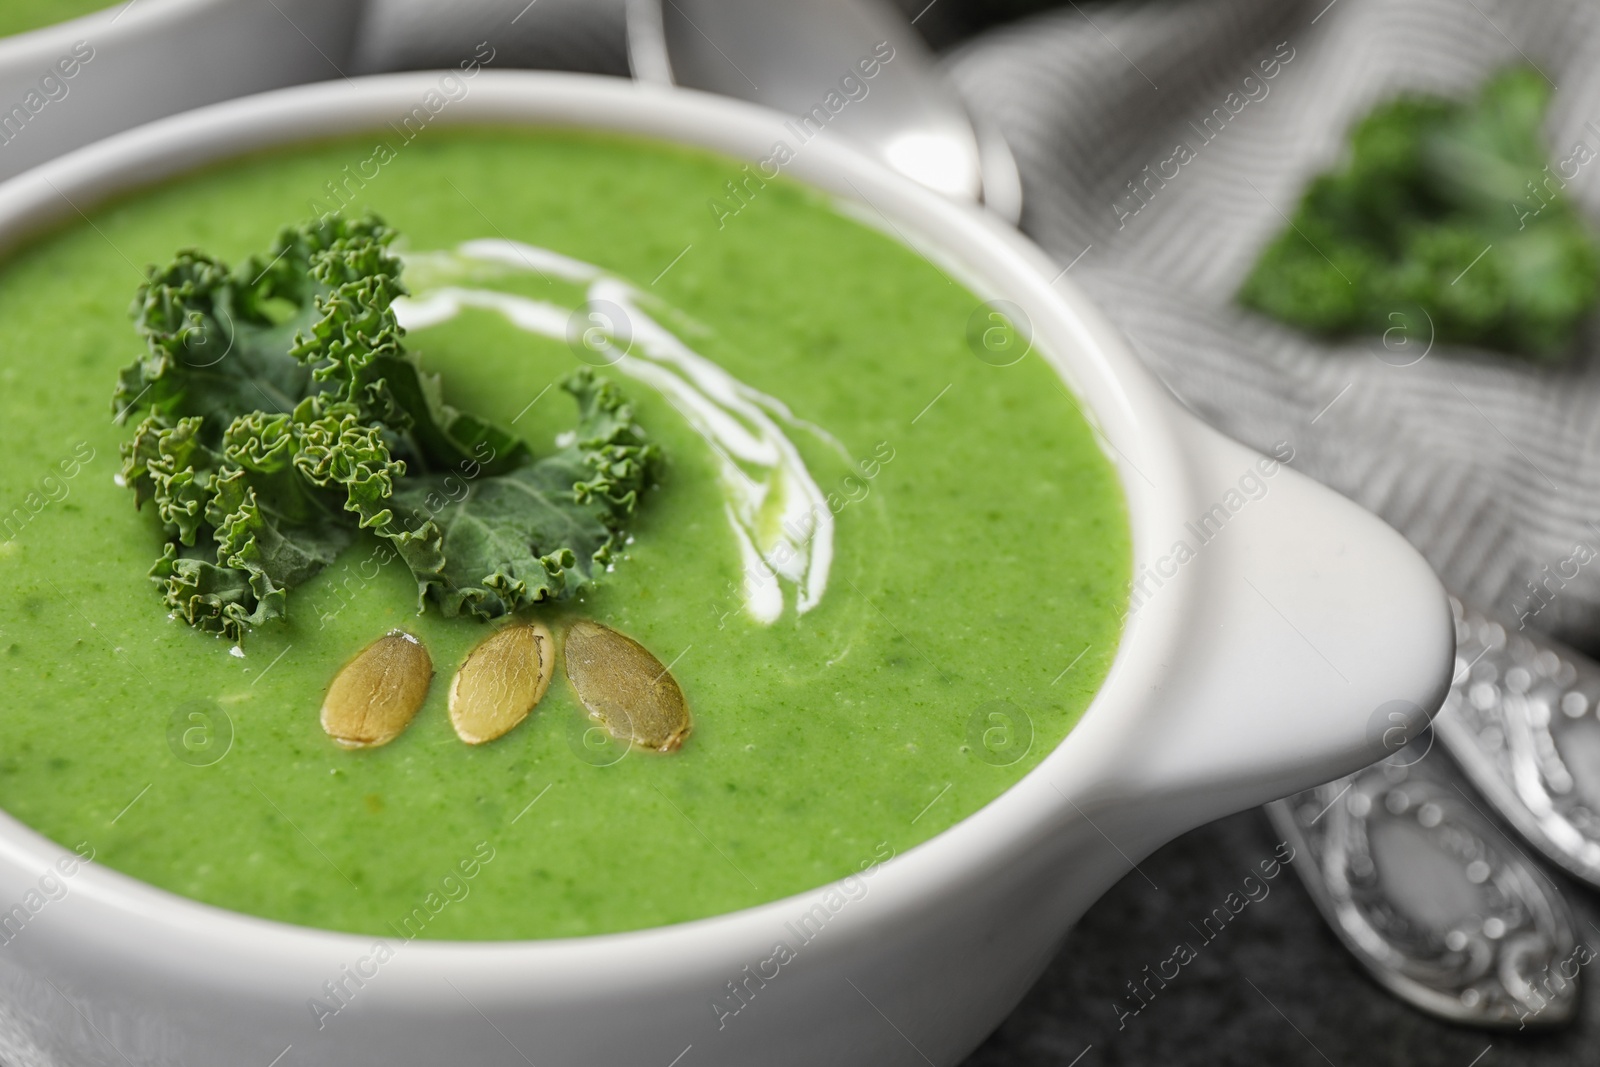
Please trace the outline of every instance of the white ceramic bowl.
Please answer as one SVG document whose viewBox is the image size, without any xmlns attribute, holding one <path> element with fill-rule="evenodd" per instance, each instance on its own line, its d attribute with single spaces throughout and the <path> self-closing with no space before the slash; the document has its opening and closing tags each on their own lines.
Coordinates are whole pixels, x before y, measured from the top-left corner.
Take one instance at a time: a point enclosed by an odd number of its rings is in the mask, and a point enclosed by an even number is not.
<svg viewBox="0 0 1600 1067">
<path fill-rule="evenodd" d="M 9 177 L 61 153 L 154 119 L 229 98 L 293 84 L 341 76 L 363 6 L 359 0 L 124 0 L 103 11 L 0 39 L 0 178 Z"/>
<path fill-rule="evenodd" d="M 1421 558 L 1377 518 L 1286 468 L 1262 478 L 1265 496 L 1228 495 L 1262 460 L 1191 418 L 1141 367 L 1121 337 L 1037 248 L 992 219 L 920 188 L 826 137 L 800 150 L 790 174 L 892 219 L 892 229 L 958 271 L 980 295 L 1013 301 L 1031 321 L 1035 345 L 1071 382 L 1111 445 L 1131 510 L 1137 568 L 1155 568 L 1104 686 L 1078 727 L 1022 781 L 971 818 L 878 868 L 849 898 L 823 890 L 684 925 L 582 939 L 509 943 L 390 942 L 394 957 L 376 964 L 373 939 L 286 926 L 198 905 L 91 864 L 0 953 L 0 1022 L 15 1062 L 265 1066 L 269 1064 L 494 1065 L 955 1065 L 1019 1000 L 1092 900 L 1160 844 L 1197 824 L 1335 777 L 1383 757 L 1384 707 L 1436 708 L 1447 685 L 1454 639 L 1445 595 Z M 422 72 L 301 87 L 233 101 L 157 122 L 76 152 L 0 186 L 0 251 L 102 199 L 244 151 L 376 127 L 409 110 L 438 79 Z M 436 122 L 572 126 L 644 135 L 758 160 L 784 135 L 781 116 L 725 99 L 583 76 L 486 72 Z M 0 905 L 21 899 L 64 850 L 0 815 Z M 1168 553 L 1212 507 L 1220 532 L 1181 565 Z M 351 1004 L 319 1028 L 311 1003 L 330 981 L 346 983 Z M 802 945 L 789 926 L 809 915 L 819 933 Z M 780 940 L 798 951 L 782 966 L 767 964 Z"/>
</svg>

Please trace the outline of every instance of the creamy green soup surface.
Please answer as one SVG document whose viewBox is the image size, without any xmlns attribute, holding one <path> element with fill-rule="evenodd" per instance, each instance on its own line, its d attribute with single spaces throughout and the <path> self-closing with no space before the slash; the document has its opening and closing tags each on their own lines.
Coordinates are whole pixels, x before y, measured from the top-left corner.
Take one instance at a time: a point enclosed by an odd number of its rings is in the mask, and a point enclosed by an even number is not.
<svg viewBox="0 0 1600 1067">
<path fill-rule="evenodd" d="M 12 35 L 71 20 L 110 7 L 106 0 L 0 0 L 0 35 Z"/>
<path fill-rule="evenodd" d="M 1130 567 L 1129 523 L 1115 473 L 1058 376 L 1036 352 L 1007 367 L 977 358 L 967 337 L 979 299 L 893 237 L 797 182 L 770 182 L 733 215 L 708 209 L 739 165 L 698 151 L 563 131 L 433 130 L 366 170 L 378 135 L 326 142 L 231 163 L 123 199 L 33 244 L 0 267 L 0 787 L 0 806 L 24 823 L 112 868 L 201 902 L 286 922 L 383 936 L 517 940 L 614 932 L 710 916 L 816 887 L 925 840 L 994 799 L 1067 735 L 1102 681 L 1117 647 Z M 762 403 L 832 513 L 831 568 L 804 612 L 800 584 L 780 576 L 781 611 L 757 604 L 729 508 L 728 457 L 690 424 L 683 401 L 620 366 L 600 369 L 626 391 L 666 464 L 633 523 L 632 542 L 596 591 L 539 617 L 553 627 L 587 616 L 634 637 L 670 666 L 694 713 L 694 732 L 675 754 L 598 746 L 560 670 L 532 717 L 500 740 L 472 748 L 455 738 L 444 708 L 450 676 L 490 624 L 418 611 L 411 575 L 365 540 L 289 597 L 289 620 L 257 628 L 239 646 L 171 619 L 146 574 L 162 543 L 158 521 L 115 482 L 124 438 L 108 403 L 118 370 L 141 350 L 127 313 L 144 268 L 195 246 L 235 262 L 324 205 L 329 181 L 344 183 L 348 211 L 376 210 L 400 231 L 414 303 L 407 342 L 443 380 L 447 399 L 547 449 L 574 420 L 571 398 L 548 386 L 579 364 L 574 343 L 521 325 L 485 291 L 563 310 L 595 295 L 579 271 L 438 266 L 467 241 L 519 242 L 629 282 L 665 329 Z M 395 626 L 425 642 L 437 670 L 426 704 L 407 732 L 383 748 L 345 751 L 324 734 L 317 715 L 329 681 L 353 654 Z M 481 294 L 429 318 L 423 297 L 452 288 Z M 752 485 L 773 472 L 739 460 Z"/>
</svg>

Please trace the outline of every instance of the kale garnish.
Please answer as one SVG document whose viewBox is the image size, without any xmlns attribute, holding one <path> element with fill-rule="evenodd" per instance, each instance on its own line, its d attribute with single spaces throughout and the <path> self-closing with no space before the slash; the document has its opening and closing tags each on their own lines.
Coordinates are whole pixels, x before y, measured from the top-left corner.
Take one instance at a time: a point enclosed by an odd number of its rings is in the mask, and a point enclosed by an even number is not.
<svg viewBox="0 0 1600 1067">
<path fill-rule="evenodd" d="M 352 220 L 336 215 L 282 230 L 272 248 L 233 267 L 199 251 L 184 251 L 140 288 L 131 310 L 147 351 L 122 371 L 113 402 L 120 421 L 143 412 L 132 439 L 124 443 L 121 475 L 139 507 L 150 501 L 162 523 L 167 544 L 151 572 L 172 611 L 195 627 L 240 639 L 249 629 L 286 614 L 287 592 L 330 564 L 365 529 L 386 541 L 417 579 L 420 608 L 430 598 L 449 616 L 495 617 L 579 592 L 608 563 L 659 458 L 617 388 L 583 367 L 560 383 L 577 400 L 578 420 L 569 445 L 540 458 L 513 434 L 444 403 L 440 382 L 406 348 L 391 303 L 404 293 L 400 261 L 387 249 L 396 233 L 375 216 Z"/>
</svg>

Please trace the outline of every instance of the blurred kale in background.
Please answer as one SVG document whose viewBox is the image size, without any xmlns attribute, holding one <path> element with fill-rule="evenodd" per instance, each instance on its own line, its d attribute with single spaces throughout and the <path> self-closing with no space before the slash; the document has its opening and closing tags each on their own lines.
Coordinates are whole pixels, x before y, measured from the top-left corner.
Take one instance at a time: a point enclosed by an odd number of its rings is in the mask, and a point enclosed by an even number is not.
<svg viewBox="0 0 1600 1067">
<path fill-rule="evenodd" d="M 1491 348 L 1546 361 L 1561 357 L 1600 293 L 1600 255 L 1590 228 L 1561 191 L 1577 169 L 1597 156 L 1586 144 L 1553 168 L 1540 131 L 1552 90 L 1536 71 L 1514 67 L 1491 78 L 1471 103 L 1411 94 L 1381 105 L 1354 127 L 1343 164 L 1311 182 L 1289 226 L 1268 245 L 1238 294 L 1241 303 L 1310 332 L 1326 335 L 1377 334 L 1399 327 L 1409 336 Z"/>
</svg>

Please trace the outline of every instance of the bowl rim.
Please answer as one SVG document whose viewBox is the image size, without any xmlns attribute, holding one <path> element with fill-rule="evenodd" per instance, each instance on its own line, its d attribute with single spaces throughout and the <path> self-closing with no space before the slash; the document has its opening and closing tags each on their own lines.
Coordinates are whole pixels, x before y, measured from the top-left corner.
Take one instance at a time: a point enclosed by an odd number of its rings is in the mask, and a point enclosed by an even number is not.
<svg viewBox="0 0 1600 1067">
<path fill-rule="evenodd" d="M 1034 345 L 1063 377 L 1112 453 L 1129 512 L 1134 572 L 1161 550 L 1155 538 L 1181 524 L 1189 478 L 1178 406 L 1140 364 L 1121 335 L 1039 248 L 982 209 L 953 202 L 896 174 L 837 139 L 819 136 L 798 151 L 786 174 L 881 217 L 899 238 L 958 276 L 981 299 L 1005 298 L 1023 308 L 1032 321 Z M 457 71 L 419 71 L 297 86 L 227 101 L 152 122 L 71 152 L 0 184 L 0 254 L 5 256 L 103 202 L 241 155 L 381 128 Z M 875 868 L 870 893 L 851 914 L 852 924 L 920 910 L 934 898 L 999 869 L 1067 821 L 1087 819 L 1117 776 L 1114 762 L 1171 650 L 1180 639 L 1193 594 L 1178 585 L 1126 619 L 1112 667 L 1077 725 L 1033 769 L 981 809 Z M 578 128 L 685 145 L 748 162 L 757 162 L 784 133 L 787 117 L 758 106 L 685 89 L 650 86 L 595 75 L 484 70 L 469 83 L 470 91 L 434 116 L 443 125 Z M 634 973 L 681 973 L 690 960 L 725 955 L 731 946 L 769 945 L 772 931 L 837 881 L 730 912 L 663 926 L 563 938 L 510 941 L 407 940 L 407 956 L 433 967 L 463 967 L 486 977 L 528 979 L 560 969 L 567 989 L 575 972 L 596 980 L 620 966 Z M 211 978 L 232 986 L 242 982 L 241 956 L 265 961 L 346 955 L 390 938 L 290 924 L 200 903 L 92 862 L 73 877 L 73 895 L 106 918 L 57 936 L 74 943 L 97 937 L 96 953 L 176 938 L 212 949 Z M 71 852 L 0 811 L 0 865 L 29 878 Z"/>
<path fill-rule="evenodd" d="M 231 3 L 237 0 L 100 0 L 105 6 L 65 20 L 48 23 L 12 34 L 0 36 L 0 66 L 23 61 L 37 61 L 41 55 L 52 59 L 55 53 L 82 39 L 93 45 L 103 42 L 106 36 L 113 33 L 122 34 L 148 26 L 179 23 L 206 8 Z"/>
</svg>

